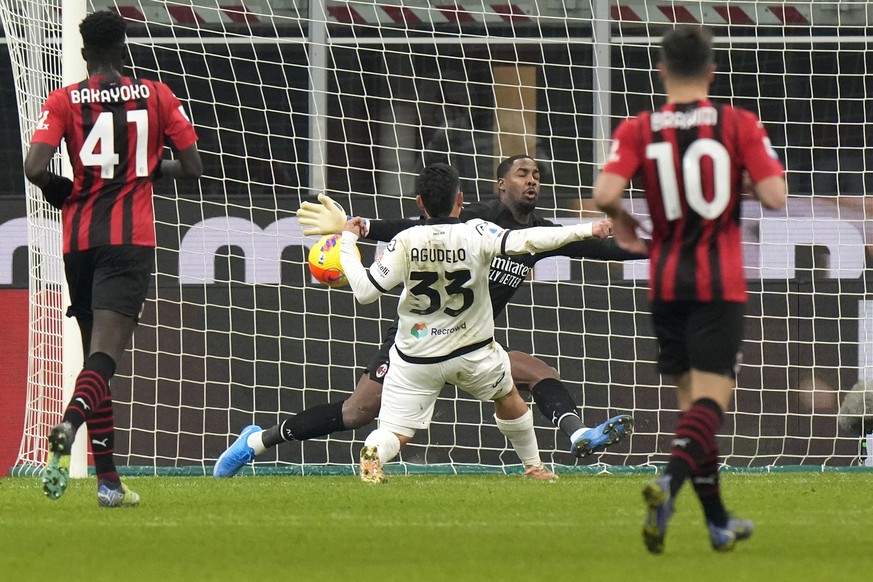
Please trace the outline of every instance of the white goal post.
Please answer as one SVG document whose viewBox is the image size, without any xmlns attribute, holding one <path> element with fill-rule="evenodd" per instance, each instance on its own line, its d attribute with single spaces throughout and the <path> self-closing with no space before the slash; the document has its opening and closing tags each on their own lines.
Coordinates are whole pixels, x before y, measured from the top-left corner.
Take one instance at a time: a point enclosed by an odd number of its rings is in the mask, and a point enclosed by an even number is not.
<svg viewBox="0 0 873 582">
<path fill-rule="evenodd" d="M 245 424 L 274 425 L 280 417 L 348 396 L 395 314 L 392 296 L 370 306 L 356 305 L 348 289 L 327 289 L 310 278 L 304 260 L 316 237 L 303 237 L 294 215 L 301 202 L 325 191 L 353 214 L 387 218 L 416 214 L 411 188 L 421 164 L 446 159 L 461 170 L 467 200 L 493 197 L 496 165 L 507 156 L 528 152 L 543 165 L 541 212 L 557 222 L 591 215 L 590 187 L 603 160 L 610 132 L 622 118 L 661 103 L 654 48 L 673 23 L 705 23 L 714 29 L 718 70 L 712 96 L 750 109 L 760 116 L 786 169 L 791 197 L 786 212 L 764 212 L 754 202 L 744 203 L 744 252 L 751 289 L 744 352 L 734 406 L 719 437 L 726 464 L 735 467 L 850 467 L 858 464 L 860 436 L 839 430 L 839 408 L 844 396 L 858 381 L 873 380 L 873 299 L 867 290 L 870 236 L 866 191 L 872 183 L 871 62 L 867 30 L 873 11 L 865 2 L 459 0 L 452 2 L 421 0 L 175 0 L 92 0 L 87 9 L 113 9 L 129 21 L 130 73 L 166 82 L 183 102 L 198 131 L 205 170 L 199 183 L 156 184 L 157 270 L 141 324 L 111 386 L 115 404 L 117 461 L 126 473 L 203 474 Z M 538 439 L 548 462 L 602 471 L 647 467 L 666 461 L 677 408 L 670 384 L 658 376 L 646 295 L 647 265 L 556 259 L 542 262 L 497 323 L 502 344 L 537 355 L 558 369 L 591 425 L 623 411 L 635 414 L 634 437 L 590 459 L 578 462 L 569 454 L 565 436 L 537 414 Z M 62 277 L 58 215 L 28 186 L 31 320 L 27 406 L 20 454 L 13 472 L 27 473 L 45 464 L 45 437 L 62 411 Z M 46 95 L 62 84 L 61 0 L 0 0 L 0 13 L 19 107 L 22 155 Z M 517 463 L 486 407 L 449 387 L 441 396 L 430 431 L 418 435 L 401 455 L 405 470 L 506 470 Z M 340 432 L 323 439 L 281 446 L 258 458 L 256 472 L 349 472 L 366 432 Z M 635 190 L 627 204 L 644 213 L 643 195 Z M 365 264 L 377 247 L 364 247 Z"/>
</svg>

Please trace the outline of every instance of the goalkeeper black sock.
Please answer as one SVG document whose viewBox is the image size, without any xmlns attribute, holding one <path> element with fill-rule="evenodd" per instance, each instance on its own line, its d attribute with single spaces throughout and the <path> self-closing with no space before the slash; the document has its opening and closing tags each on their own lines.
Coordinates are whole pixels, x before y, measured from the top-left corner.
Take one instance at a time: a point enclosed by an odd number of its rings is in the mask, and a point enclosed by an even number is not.
<svg viewBox="0 0 873 582">
<path fill-rule="evenodd" d="M 572 398 L 561 380 L 554 378 L 547 378 L 532 386 L 530 391 L 540 412 L 562 431 L 571 437 L 578 429 L 586 427 L 577 413 L 576 403 Z"/>
<path fill-rule="evenodd" d="M 288 417 L 277 425 L 264 431 L 262 437 L 265 446 L 269 448 L 281 443 L 295 440 L 302 441 L 329 435 L 335 432 L 346 430 L 342 416 L 342 408 L 345 401 L 339 401 L 315 406 L 305 410 L 294 416 Z"/>
<path fill-rule="evenodd" d="M 717 450 L 715 434 L 721 425 L 723 414 L 718 404 L 713 400 L 705 398 L 694 402 L 689 410 L 682 414 L 676 428 L 672 445 L 671 456 L 664 474 L 672 476 L 670 483 L 671 495 L 676 495 L 688 477 L 699 472 L 705 464 L 708 454 L 713 450 Z"/>
</svg>

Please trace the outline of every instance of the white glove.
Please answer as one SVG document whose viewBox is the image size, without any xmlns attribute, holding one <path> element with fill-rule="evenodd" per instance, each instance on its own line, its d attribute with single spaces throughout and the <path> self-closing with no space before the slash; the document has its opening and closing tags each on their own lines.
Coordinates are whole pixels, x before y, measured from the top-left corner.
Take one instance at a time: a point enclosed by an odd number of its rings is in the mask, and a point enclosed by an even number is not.
<svg viewBox="0 0 873 582">
<path fill-rule="evenodd" d="M 347 216 L 343 208 L 328 196 L 322 193 L 318 195 L 319 204 L 303 201 L 297 212 L 299 226 L 306 227 L 303 231 L 303 235 L 316 235 L 337 234 L 342 232 L 347 222 Z"/>
</svg>

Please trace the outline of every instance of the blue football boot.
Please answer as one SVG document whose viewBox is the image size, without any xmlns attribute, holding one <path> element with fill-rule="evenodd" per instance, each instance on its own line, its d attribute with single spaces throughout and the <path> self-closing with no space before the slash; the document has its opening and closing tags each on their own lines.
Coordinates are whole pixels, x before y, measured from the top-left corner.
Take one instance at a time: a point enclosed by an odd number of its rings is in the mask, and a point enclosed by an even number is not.
<svg viewBox="0 0 873 582">
<path fill-rule="evenodd" d="M 213 474 L 214 478 L 223 478 L 232 477 L 238 473 L 246 464 L 250 463 L 254 460 L 255 456 L 254 450 L 247 444 L 248 438 L 251 434 L 262 431 L 261 427 L 254 425 L 248 425 L 242 431 L 234 443 L 219 456 L 214 467 Z"/>
<path fill-rule="evenodd" d="M 754 530 L 754 524 L 752 521 L 730 516 L 725 528 L 720 528 L 707 521 L 707 528 L 709 533 L 711 544 L 714 550 L 724 552 L 732 550 L 736 542 L 748 539 L 752 534 Z"/>
<path fill-rule="evenodd" d="M 589 428 L 577 436 L 571 443 L 571 452 L 579 458 L 584 458 L 622 440 L 626 436 L 632 434 L 633 428 L 633 418 L 626 414 L 613 417 L 593 428 Z"/>
</svg>

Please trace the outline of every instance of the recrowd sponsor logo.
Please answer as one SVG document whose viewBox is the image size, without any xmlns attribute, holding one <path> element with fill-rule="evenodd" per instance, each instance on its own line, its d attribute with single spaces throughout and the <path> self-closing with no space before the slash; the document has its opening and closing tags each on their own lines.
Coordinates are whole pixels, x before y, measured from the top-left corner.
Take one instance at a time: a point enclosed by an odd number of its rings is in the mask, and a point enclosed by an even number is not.
<svg viewBox="0 0 873 582">
<path fill-rule="evenodd" d="M 460 324 L 449 328 L 428 328 L 427 324 L 422 322 L 414 324 L 410 330 L 410 334 L 417 339 L 421 339 L 427 337 L 428 335 L 435 336 L 441 336 L 450 335 L 467 328 L 466 322 Z"/>
</svg>

